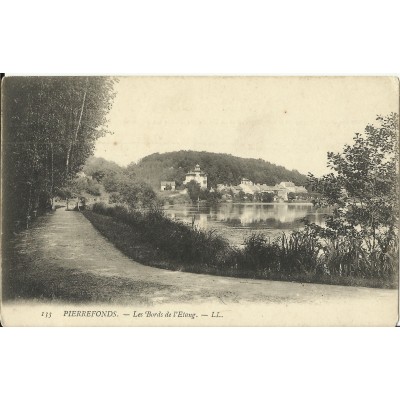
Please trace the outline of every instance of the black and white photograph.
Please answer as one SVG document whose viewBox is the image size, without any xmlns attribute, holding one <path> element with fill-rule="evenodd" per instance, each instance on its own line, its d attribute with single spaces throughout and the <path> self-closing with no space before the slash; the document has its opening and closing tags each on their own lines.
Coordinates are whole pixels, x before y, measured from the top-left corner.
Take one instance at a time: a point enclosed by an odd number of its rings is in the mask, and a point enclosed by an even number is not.
<svg viewBox="0 0 400 400">
<path fill-rule="evenodd" d="M 2 79 L 2 286 L 1 319 L 4 326 L 395 326 L 398 319 L 399 246 L 398 229 L 399 199 L 399 80 L 394 77 L 147 76 L 86 76 L 7 76 Z"/>
</svg>

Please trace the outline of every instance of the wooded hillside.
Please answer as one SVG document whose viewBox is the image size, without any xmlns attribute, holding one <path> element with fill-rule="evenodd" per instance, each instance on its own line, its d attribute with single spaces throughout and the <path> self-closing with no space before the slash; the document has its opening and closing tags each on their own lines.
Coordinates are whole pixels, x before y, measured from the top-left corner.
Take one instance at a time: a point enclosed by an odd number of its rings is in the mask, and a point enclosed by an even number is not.
<svg viewBox="0 0 400 400">
<path fill-rule="evenodd" d="M 307 182 L 307 177 L 295 170 L 291 171 L 285 168 L 260 159 L 241 158 L 227 154 L 192 151 L 182 151 L 163 153 L 164 154 L 155 153 L 145 157 L 137 163 L 131 163 L 127 168 L 127 172 L 138 180 L 142 180 L 147 182 L 154 188 L 158 189 L 161 180 L 174 180 L 179 185 L 185 180 L 185 174 L 197 164 L 201 165 L 201 169 L 207 173 L 208 177 L 208 187 L 215 187 L 218 183 L 231 184 L 236 185 L 240 183 L 241 178 L 245 177 L 256 183 L 261 183 L 273 185 L 282 181 L 291 181 L 297 185 L 305 185 Z"/>
</svg>

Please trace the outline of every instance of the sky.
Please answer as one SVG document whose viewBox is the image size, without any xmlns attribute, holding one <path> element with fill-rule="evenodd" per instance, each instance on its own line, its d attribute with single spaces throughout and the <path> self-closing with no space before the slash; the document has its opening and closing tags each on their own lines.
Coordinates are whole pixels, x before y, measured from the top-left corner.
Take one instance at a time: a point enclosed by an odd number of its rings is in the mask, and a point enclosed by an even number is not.
<svg viewBox="0 0 400 400">
<path fill-rule="evenodd" d="M 345 144 L 350 144 L 355 133 L 363 131 L 367 123 L 374 123 L 377 114 L 385 115 L 391 112 L 399 112 L 399 87 L 397 79 L 385 77 L 317 77 L 313 78 L 301 77 L 246 77 L 120 77 L 116 87 L 117 95 L 109 115 L 109 128 L 114 134 L 99 139 L 96 145 L 95 155 L 125 166 L 155 152 L 161 153 L 179 150 L 192 150 L 225 153 L 248 158 L 259 158 L 304 173 L 311 172 L 317 176 L 329 172 L 326 165 L 328 151 L 339 152 Z"/>
</svg>

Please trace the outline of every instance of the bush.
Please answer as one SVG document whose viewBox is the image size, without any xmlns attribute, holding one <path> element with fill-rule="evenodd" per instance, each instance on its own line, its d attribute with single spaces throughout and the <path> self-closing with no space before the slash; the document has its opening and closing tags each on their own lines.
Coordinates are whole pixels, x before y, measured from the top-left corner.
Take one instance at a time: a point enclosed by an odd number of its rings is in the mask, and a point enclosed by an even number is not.
<svg viewBox="0 0 400 400">
<path fill-rule="evenodd" d="M 193 229 L 189 226 L 181 222 L 174 221 L 165 216 L 164 212 L 157 206 L 152 207 L 147 211 L 129 210 L 122 206 L 109 207 L 102 203 L 95 203 L 92 209 L 96 213 L 108 216 L 127 224 L 139 232 L 142 239 L 155 245 L 157 249 L 163 252 L 169 259 L 189 263 L 209 265 L 207 266 L 217 265 L 222 253 L 227 251 L 229 245 L 227 241 L 211 231 L 206 232 L 198 229 Z"/>
<path fill-rule="evenodd" d="M 280 270 L 289 274 L 298 273 L 314 274 L 319 273 L 320 262 L 319 261 L 319 255 L 320 245 L 318 239 L 307 231 L 295 231 L 288 235 L 284 234 L 278 239 L 280 242 Z"/>
<path fill-rule="evenodd" d="M 399 259 L 398 256 L 398 243 L 394 241 L 390 247 L 385 252 L 379 249 L 374 249 L 371 253 L 366 249 L 362 241 L 351 237 L 349 238 L 326 239 L 321 258 L 321 262 L 326 273 L 332 275 L 367 278 L 377 278 L 389 280 L 393 280 L 397 275 Z"/>
<path fill-rule="evenodd" d="M 94 196 L 100 196 L 101 194 L 101 186 L 97 183 L 91 180 L 88 180 L 88 184 L 86 188 L 86 192 Z"/>
<path fill-rule="evenodd" d="M 279 270 L 279 249 L 276 243 L 270 243 L 269 238 L 262 234 L 252 234 L 247 238 L 245 240 L 245 247 L 236 254 L 238 266 L 241 269 L 245 269 L 253 271 L 269 271 L 273 269 Z"/>
</svg>

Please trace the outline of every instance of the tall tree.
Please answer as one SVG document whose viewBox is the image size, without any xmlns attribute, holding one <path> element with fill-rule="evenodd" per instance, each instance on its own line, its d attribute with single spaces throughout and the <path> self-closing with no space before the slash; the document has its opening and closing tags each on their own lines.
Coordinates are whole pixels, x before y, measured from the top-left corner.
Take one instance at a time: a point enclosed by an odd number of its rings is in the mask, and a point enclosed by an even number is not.
<svg viewBox="0 0 400 400">
<path fill-rule="evenodd" d="M 322 235 L 335 238 L 343 237 L 360 239 L 370 252 L 377 250 L 386 252 L 389 246 L 398 240 L 399 194 L 399 184 L 398 180 L 399 166 L 399 115 L 392 112 L 389 116 L 377 116 L 378 126 L 368 125 L 363 133 L 355 133 L 354 144 L 345 146 L 342 153 L 328 153 L 328 166 L 334 171 L 320 178 L 310 175 L 310 182 L 315 191 L 321 193 L 321 197 L 315 201 L 318 206 L 329 206 L 333 208 L 333 213 L 326 219 L 326 228 L 317 228 Z"/>
<path fill-rule="evenodd" d="M 56 190 L 62 188 L 80 170 L 86 159 L 93 151 L 96 139 L 107 132 L 107 114 L 111 107 L 115 96 L 114 85 L 116 79 L 99 77 L 10 77 L 3 80 L 2 106 L 3 112 L 3 138 L 5 202 L 6 213 L 10 220 L 22 220 L 30 217 L 33 211 L 43 209 L 49 205 Z"/>
</svg>

